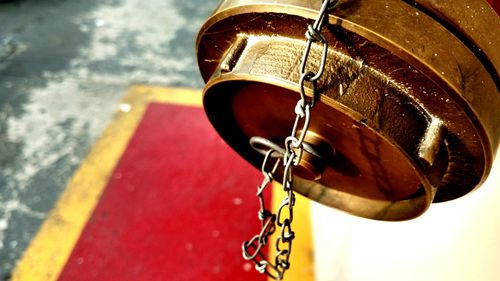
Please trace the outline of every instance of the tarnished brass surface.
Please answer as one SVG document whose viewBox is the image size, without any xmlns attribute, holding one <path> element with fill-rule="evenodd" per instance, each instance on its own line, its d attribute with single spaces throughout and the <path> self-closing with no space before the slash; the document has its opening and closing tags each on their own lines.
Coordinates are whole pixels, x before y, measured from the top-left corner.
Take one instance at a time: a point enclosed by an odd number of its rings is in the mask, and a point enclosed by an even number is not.
<svg viewBox="0 0 500 281">
<path fill-rule="evenodd" d="M 311 141 L 322 148 L 322 158 L 307 155 L 301 165 L 303 170 L 294 181 L 296 190 L 314 200 L 363 217 L 385 220 L 401 220 L 413 218 L 424 212 L 432 202 L 451 200 L 466 194 L 481 184 L 488 175 L 500 139 L 500 98 L 498 77 L 500 40 L 500 20 L 487 4 L 477 0 L 461 1 L 458 5 L 453 1 L 350 0 L 341 2 L 330 14 L 327 38 L 330 47 L 325 72 L 319 82 L 320 100 L 314 109 L 311 127 Z M 259 167 L 263 157 L 250 148 L 248 138 L 259 135 L 281 144 L 290 131 L 294 116 L 293 108 L 298 97 L 298 67 L 304 44 L 304 32 L 319 7 L 320 1 L 277 0 L 229 0 L 222 2 L 200 31 L 198 39 L 198 61 L 202 75 L 207 82 L 204 93 L 204 104 L 208 117 L 222 137 L 241 155 L 255 166 Z M 312 68 L 319 63 L 321 48 L 314 46 Z"/>
</svg>

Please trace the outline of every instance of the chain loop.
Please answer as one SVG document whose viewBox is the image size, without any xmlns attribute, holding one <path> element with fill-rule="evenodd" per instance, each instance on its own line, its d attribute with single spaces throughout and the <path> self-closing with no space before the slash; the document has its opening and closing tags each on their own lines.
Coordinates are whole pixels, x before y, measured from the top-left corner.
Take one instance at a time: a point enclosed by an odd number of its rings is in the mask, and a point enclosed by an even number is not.
<svg viewBox="0 0 500 281">
<path fill-rule="evenodd" d="M 286 270 L 290 268 L 290 258 L 292 247 L 292 242 L 295 237 L 295 233 L 292 229 L 293 215 L 293 208 L 295 204 L 295 195 L 293 189 L 293 167 L 299 165 L 304 150 L 308 151 L 312 149 L 305 141 L 305 137 L 310 125 L 311 117 L 311 111 L 318 97 L 317 82 L 323 74 L 326 62 L 328 47 L 328 43 L 321 30 L 326 22 L 328 11 L 336 5 L 339 0 L 324 0 L 321 7 L 317 18 L 313 24 L 308 25 L 305 35 L 307 40 L 303 53 L 300 66 L 299 92 L 300 96 L 295 108 L 296 115 L 291 134 L 285 139 L 284 148 L 264 138 L 255 136 L 250 139 L 250 145 L 258 152 L 264 155 L 264 159 L 261 168 L 264 179 L 257 189 L 257 195 L 260 207 L 258 217 L 261 222 L 261 231 L 248 241 L 243 242 L 242 246 L 243 256 L 245 260 L 253 261 L 257 271 L 276 280 L 282 280 Z M 264 191 L 273 181 L 281 162 L 283 169 L 282 187 L 286 194 L 275 215 L 265 207 Z M 314 42 L 322 44 L 321 59 L 316 73 L 307 69 L 309 57 Z M 276 227 L 280 227 L 280 232 L 275 244 L 276 254 L 272 263 L 262 251 L 271 235 L 276 231 Z M 311 89 L 311 98 L 307 99 L 306 88 Z"/>
</svg>

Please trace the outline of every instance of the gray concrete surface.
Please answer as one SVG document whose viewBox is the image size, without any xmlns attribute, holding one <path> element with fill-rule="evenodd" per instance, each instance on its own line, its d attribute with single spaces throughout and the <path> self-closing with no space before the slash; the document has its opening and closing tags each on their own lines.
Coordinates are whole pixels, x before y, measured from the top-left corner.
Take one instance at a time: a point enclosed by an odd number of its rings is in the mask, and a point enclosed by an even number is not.
<svg viewBox="0 0 500 281">
<path fill-rule="evenodd" d="M 8 280 L 12 269 L 79 164 L 110 119 L 128 85 L 138 83 L 199 88 L 203 85 L 196 66 L 194 43 L 197 30 L 219 1 L 131 0 L 94 0 L 80 1 L 58 0 L 19 0 L 15 1 L 0 1 L 0 280 Z"/>
</svg>

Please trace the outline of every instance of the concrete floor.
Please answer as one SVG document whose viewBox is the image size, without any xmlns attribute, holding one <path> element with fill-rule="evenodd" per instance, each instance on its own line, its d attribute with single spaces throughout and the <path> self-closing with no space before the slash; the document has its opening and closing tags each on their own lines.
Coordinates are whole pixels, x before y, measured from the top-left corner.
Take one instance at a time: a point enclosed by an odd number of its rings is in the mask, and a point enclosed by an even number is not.
<svg viewBox="0 0 500 281">
<path fill-rule="evenodd" d="M 16 1 L 0 1 L 0 280 L 8 280 L 12 269 L 84 156 L 110 119 L 127 87 L 132 84 L 142 83 L 200 88 L 203 84 L 196 65 L 194 43 L 197 31 L 207 16 L 214 8 L 218 1 L 191 0 L 187 1 L 163 0 L 142 1 L 138 0 L 96 0 L 80 1 L 58 0 L 20 0 Z"/>
</svg>

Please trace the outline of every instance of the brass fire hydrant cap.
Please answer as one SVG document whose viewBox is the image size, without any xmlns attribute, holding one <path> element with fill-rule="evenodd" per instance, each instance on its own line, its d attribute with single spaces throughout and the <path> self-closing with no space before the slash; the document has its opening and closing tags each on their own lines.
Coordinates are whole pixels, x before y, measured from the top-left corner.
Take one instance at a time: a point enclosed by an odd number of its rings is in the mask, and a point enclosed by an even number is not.
<svg viewBox="0 0 500 281">
<path fill-rule="evenodd" d="M 382 220 L 407 220 L 422 214 L 432 202 L 448 201 L 464 195 L 479 186 L 488 175 L 500 139 L 500 101 L 498 71 L 500 60 L 496 51 L 500 48 L 500 33 L 500 20 L 485 3 L 477 1 L 457 19 L 457 3 L 444 1 L 442 6 L 433 6 L 432 1 L 418 1 L 417 7 L 398 0 L 386 1 L 342 1 L 330 14 L 327 35 L 329 47 L 326 69 L 318 84 L 320 98 L 313 110 L 311 125 L 306 140 L 315 150 L 307 153 L 294 180 L 294 190 L 316 201 L 363 217 Z M 263 157 L 250 146 L 249 139 L 255 135 L 281 144 L 290 131 L 294 117 L 294 107 L 298 97 L 299 64 L 304 44 L 304 31 L 319 8 L 308 1 L 281 0 L 277 1 L 229 1 L 222 2 L 200 31 L 197 42 L 199 67 L 207 84 L 204 91 L 204 105 L 208 118 L 227 143 L 254 166 L 260 167 Z M 322 46 L 313 46 L 311 66 L 319 64 Z M 481 35 L 469 33 L 471 26 Z"/>
</svg>

